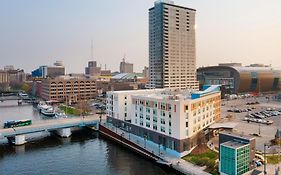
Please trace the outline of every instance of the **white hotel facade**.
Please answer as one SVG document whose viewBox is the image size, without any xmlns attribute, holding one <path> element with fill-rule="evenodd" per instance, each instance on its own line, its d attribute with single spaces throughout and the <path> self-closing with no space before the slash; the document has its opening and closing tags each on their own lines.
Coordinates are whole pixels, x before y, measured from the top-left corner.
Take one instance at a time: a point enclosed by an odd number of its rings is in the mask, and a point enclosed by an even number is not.
<svg viewBox="0 0 281 175">
<path fill-rule="evenodd" d="M 203 91 L 191 92 L 187 90 L 156 89 L 146 90 L 122 91 L 113 91 L 107 93 L 107 107 L 108 121 L 117 127 L 121 127 L 131 133 L 160 145 L 175 152 L 178 157 L 188 154 L 197 144 L 198 139 L 197 136 L 199 132 L 205 129 L 220 118 L 221 95 L 218 86 L 212 86 Z"/>
</svg>

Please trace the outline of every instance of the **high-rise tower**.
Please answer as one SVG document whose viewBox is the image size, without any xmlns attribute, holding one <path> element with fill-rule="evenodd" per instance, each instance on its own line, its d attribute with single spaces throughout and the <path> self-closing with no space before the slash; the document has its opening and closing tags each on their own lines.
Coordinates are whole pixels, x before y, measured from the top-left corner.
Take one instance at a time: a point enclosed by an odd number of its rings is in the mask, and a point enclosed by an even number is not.
<svg viewBox="0 0 281 175">
<path fill-rule="evenodd" d="M 195 34 L 195 16 L 196 10 L 190 8 L 174 5 L 173 1 L 165 0 L 160 0 L 155 2 L 154 7 L 149 9 L 149 84 L 148 86 L 152 88 L 182 88 L 180 89 L 191 88 L 198 89 L 198 83 L 196 79 L 196 57 Z"/>
</svg>

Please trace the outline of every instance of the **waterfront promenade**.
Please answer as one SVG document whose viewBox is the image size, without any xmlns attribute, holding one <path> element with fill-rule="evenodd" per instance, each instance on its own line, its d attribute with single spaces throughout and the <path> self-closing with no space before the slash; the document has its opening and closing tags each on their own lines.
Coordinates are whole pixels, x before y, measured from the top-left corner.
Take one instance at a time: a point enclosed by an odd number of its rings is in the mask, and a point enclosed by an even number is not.
<svg viewBox="0 0 281 175">
<path fill-rule="evenodd" d="M 106 127 L 106 128 L 122 137 L 124 139 L 126 139 L 135 144 L 136 144 L 141 147 L 150 152 L 150 153 L 155 155 L 155 157 L 160 157 L 159 162 L 170 166 L 176 170 L 184 174 L 193 175 L 211 175 L 203 170 L 203 168 L 192 164 L 180 158 L 176 157 L 168 152 L 163 147 L 151 142 L 152 141 L 148 141 L 143 138 L 139 137 L 119 128 L 107 123 L 102 123 L 102 126 Z"/>
</svg>

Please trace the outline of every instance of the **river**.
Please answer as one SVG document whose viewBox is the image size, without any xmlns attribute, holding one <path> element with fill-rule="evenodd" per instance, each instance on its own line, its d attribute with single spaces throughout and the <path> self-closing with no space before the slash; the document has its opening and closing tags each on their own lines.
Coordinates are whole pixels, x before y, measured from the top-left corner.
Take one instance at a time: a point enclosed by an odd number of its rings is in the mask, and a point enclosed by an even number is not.
<svg viewBox="0 0 281 175">
<path fill-rule="evenodd" d="M 94 132 L 86 130 L 75 130 L 70 138 L 63 138 L 44 132 L 42 133 L 32 134 L 27 137 L 28 143 L 22 146 L 10 146 L 5 139 L 0 140 L 0 175 L 84 175 L 167 175 L 175 175 L 176 173 L 169 169 L 163 168 L 131 151 L 105 138 Z M 3 125 L 3 122 L 9 120 L 24 119 L 43 120 L 47 118 L 40 115 L 37 110 L 30 105 L 17 106 L 17 101 L 7 101 L 5 102 L 0 102 L 0 124 Z"/>
</svg>

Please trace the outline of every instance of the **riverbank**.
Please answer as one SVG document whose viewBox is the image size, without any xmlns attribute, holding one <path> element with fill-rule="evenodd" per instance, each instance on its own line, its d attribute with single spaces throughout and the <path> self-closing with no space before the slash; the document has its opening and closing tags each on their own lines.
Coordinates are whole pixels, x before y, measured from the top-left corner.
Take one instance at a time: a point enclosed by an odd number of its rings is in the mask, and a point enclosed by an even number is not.
<svg viewBox="0 0 281 175">
<path fill-rule="evenodd" d="M 182 159 L 173 156 L 168 154 L 163 148 L 153 144 L 137 136 L 115 127 L 112 125 L 105 123 L 99 125 L 99 131 L 104 135 L 115 141 L 120 144 L 131 149 L 136 152 L 158 163 L 169 167 L 183 174 L 192 175 L 210 175 L 210 174 L 202 170 L 202 168 L 194 165 Z"/>
</svg>

